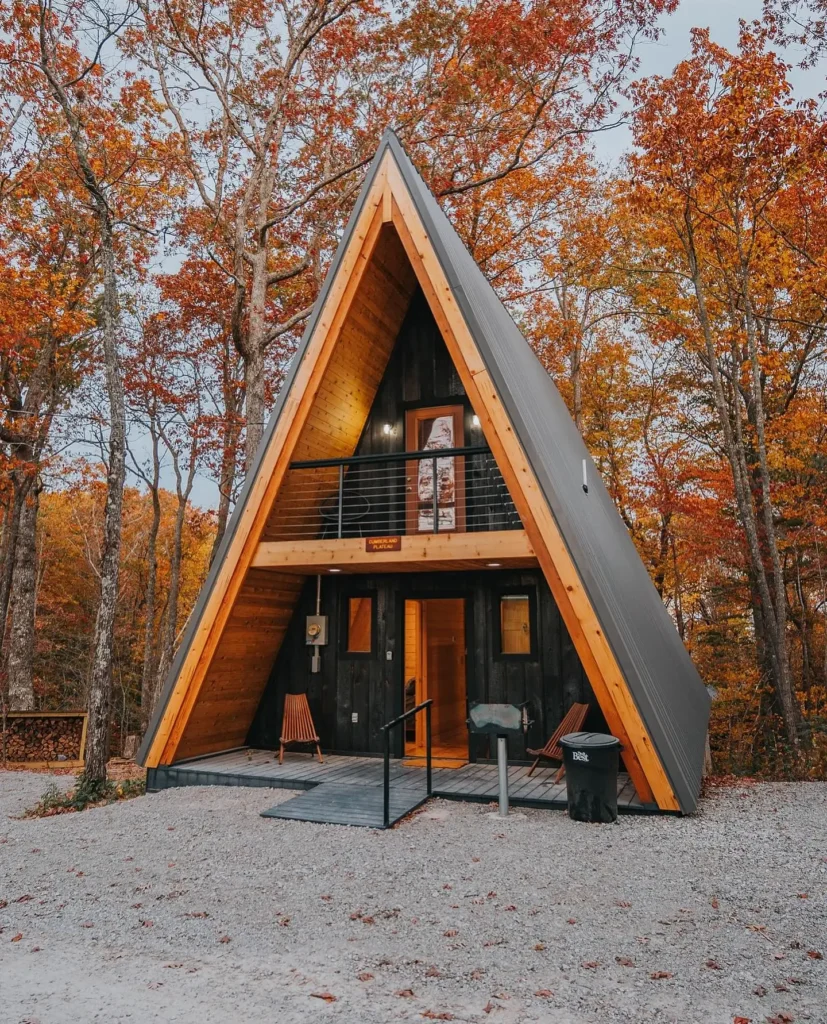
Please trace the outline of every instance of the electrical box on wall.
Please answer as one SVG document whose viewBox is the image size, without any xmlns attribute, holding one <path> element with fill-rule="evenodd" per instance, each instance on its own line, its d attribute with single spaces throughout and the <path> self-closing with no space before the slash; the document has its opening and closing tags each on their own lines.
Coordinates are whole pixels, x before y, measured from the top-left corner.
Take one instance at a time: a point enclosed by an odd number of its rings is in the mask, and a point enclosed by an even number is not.
<svg viewBox="0 0 827 1024">
<path fill-rule="evenodd" d="M 306 645 L 319 646 L 327 644 L 328 640 L 328 617 L 320 615 L 312 615 L 306 617 Z"/>
</svg>

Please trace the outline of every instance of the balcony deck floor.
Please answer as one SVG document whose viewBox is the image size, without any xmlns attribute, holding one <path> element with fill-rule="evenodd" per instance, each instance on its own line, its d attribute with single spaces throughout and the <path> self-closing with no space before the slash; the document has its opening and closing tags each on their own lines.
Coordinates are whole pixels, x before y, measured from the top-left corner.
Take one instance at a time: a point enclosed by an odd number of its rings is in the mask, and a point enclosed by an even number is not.
<svg viewBox="0 0 827 1024">
<path fill-rule="evenodd" d="M 148 789 L 155 790 L 191 785 L 224 785 L 296 790 L 308 790 L 327 783 L 366 787 L 381 787 L 383 779 L 383 759 L 345 755 L 324 755 L 324 765 L 308 754 L 288 751 L 281 766 L 274 751 L 242 748 L 237 750 L 205 756 L 150 770 L 148 774 Z M 433 769 L 433 797 L 484 802 L 496 802 L 498 791 L 497 765 L 489 763 L 469 763 L 459 769 Z M 527 765 L 510 765 L 509 770 L 509 797 L 512 805 L 557 809 L 566 808 L 566 780 L 554 784 L 555 768 L 539 767 L 530 778 Z M 391 789 L 412 799 L 424 792 L 425 770 L 393 759 L 390 767 Z M 621 772 L 618 777 L 618 808 L 620 813 L 649 813 L 658 809 L 640 801 L 627 774 Z"/>
</svg>

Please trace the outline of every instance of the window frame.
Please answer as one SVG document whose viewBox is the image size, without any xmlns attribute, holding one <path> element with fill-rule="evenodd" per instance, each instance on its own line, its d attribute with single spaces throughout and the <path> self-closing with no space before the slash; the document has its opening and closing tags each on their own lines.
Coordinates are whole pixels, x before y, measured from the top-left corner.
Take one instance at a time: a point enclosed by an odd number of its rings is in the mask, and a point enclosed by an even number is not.
<svg viewBox="0 0 827 1024">
<path fill-rule="evenodd" d="M 447 416 L 452 417 L 454 432 L 454 448 L 466 448 L 465 431 L 466 406 L 460 402 L 448 405 L 432 406 L 418 406 L 407 409 L 405 415 L 405 452 L 423 450 L 412 446 L 417 444 L 419 425 L 422 420 Z M 419 504 L 415 485 L 421 460 L 414 460 L 406 464 L 406 534 L 419 536 L 433 534 L 434 530 L 419 530 Z M 455 525 L 452 529 L 436 531 L 445 534 L 466 532 L 465 456 L 453 456 Z M 434 454 L 438 457 L 439 449 L 434 449 Z"/>
<path fill-rule="evenodd" d="M 535 585 L 498 588 L 494 593 L 494 598 L 492 611 L 493 623 L 492 635 L 494 644 L 493 657 L 495 661 L 534 662 L 539 661 L 539 651 L 537 625 L 537 591 Z M 529 629 L 529 651 L 525 653 L 505 653 L 502 649 L 502 631 L 501 606 L 503 598 L 515 597 L 524 596 L 528 598 Z"/>
<path fill-rule="evenodd" d="M 377 627 L 378 623 L 377 608 L 377 590 L 359 590 L 349 589 L 340 596 L 339 621 L 339 654 L 341 658 L 349 660 L 368 660 L 374 658 L 377 652 Z M 349 607 L 351 599 L 366 599 L 371 600 L 370 623 L 370 651 L 352 651 L 348 650 L 350 626 Z"/>
</svg>

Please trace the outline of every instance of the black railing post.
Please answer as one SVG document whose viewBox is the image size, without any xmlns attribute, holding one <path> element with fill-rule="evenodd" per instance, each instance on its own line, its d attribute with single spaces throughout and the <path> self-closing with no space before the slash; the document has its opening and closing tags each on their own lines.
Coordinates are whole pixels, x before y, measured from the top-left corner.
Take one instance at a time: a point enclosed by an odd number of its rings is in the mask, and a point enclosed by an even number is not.
<svg viewBox="0 0 827 1024">
<path fill-rule="evenodd" d="M 432 498 L 433 520 L 433 532 L 437 533 L 439 528 L 438 523 L 438 494 L 437 471 L 437 457 L 432 458 Z"/>
<path fill-rule="evenodd" d="M 342 539 L 343 531 L 343 491 L 344 469 L 344 465 L 340 464 L 338 470 L 338 531 L 337 535 L 338 539 Z"/>
<path fill-rule="evenodd" d="M 427 795 L 430 797 L 432 793 L 432 737 L 431 714 L 431 701 L 426 706 L 426 781 Z"/>
<path fill-rule="evenodd" d="M 390 729 L 386 727 L 384 730 L 384 787 L 383 820 L 385 829 L 389 827 L 390 819 Z"/>
</svg>

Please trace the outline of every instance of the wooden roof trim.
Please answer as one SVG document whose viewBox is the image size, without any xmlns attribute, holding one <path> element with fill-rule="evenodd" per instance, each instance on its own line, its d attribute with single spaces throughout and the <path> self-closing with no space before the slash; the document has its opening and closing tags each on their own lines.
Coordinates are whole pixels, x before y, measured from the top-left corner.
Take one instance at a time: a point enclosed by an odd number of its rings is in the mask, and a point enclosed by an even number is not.
<svg viewBox="0 0 827 1024">
<path fill-rule="evenodd" d="M 623 744 L 625 763 L 642 802 L 655 802 L 663 810 L 680 811 L 678 800 L 599 622 L 566 545 L 495 388 L 396 163 L 388 164 L 387 186 L 392 222 L 397 230 L 446 343 L 519 514 L 610 728 Z"/>
<path fill-rule="evenodd" d="M 340 331 L 378 240 L 383 224 L 382 207 L 386 191 L 387 167 L 392 158 L 386 153 L 376 175 L 337 269 L 336 277 L 326 299 L 272 436 L 257 467 L 257 473 L 233 537 L 206 603 L 145 759 L 147 768 L 171 762 L 248 569 L 252 563 L 266 520 L 290 462 L 294 448 L 323 377 Z"/>
</svg>

